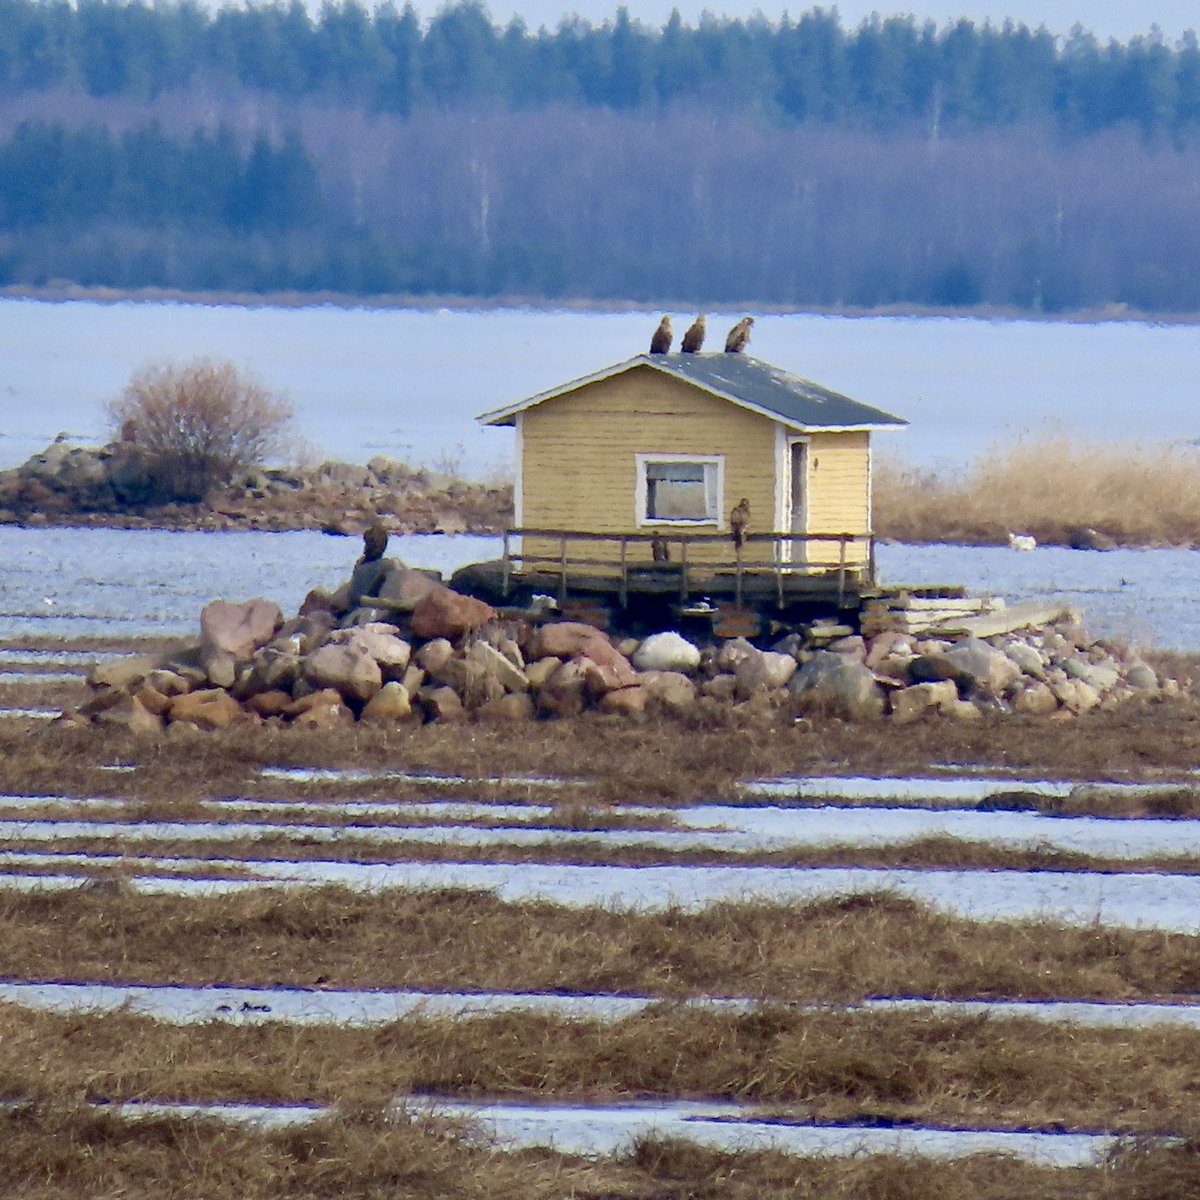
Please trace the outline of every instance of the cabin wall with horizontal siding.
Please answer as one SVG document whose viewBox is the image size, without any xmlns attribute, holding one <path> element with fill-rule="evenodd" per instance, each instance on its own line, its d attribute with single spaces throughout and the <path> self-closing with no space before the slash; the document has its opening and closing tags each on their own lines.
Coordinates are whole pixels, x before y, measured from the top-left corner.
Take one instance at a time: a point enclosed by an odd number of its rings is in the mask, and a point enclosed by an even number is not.
<svg viewBox="0 0 1200 1200">
<path fill-rule="evenodd" d="M 729 511 L 744 497 L 750 502 L 752 530 L 769 531 L 774 510 L 774 422 L 649 368 L 636 368 L 621 375 L 593 383 L 525 411 L 523 426 L 523 522 L 525 526 L 614 533 L 657 532 L 669 540 L 672 532 L 728 533 Z M 724 493 L 719 525 L 673 526 L 637 525 L 637 454 L 724 455 Z M 723 544 L 690 549 L 690 561 L 729 559 L 731 547 Z M 631 561 L 651 561 L 649 543 L 630 548 Z M 596 546 L 596 557 L 619 557 L 617 545 L 605 543 Z M 557 546 L 536 545 L 526 538 L 525 553 L 557 553 Z M 673 548 L 672 561 L 679 561 L 678 547 Z M 582 552 L 576 543 L 571 554 Z"/>
<path fill-rule="evenodd" d="M 871 528 L 869 473 L 870 469 L 869 432 L 823 433 L 815 432 L 810 435 L 809 458 L 808 532 L 813 533 L 867 533 Z M 808 559 L 837 556 L 838 548 L 836 543 L 814 545 Z M 868 555 L 868 545 L 864 542 L 847 547 L 848 561 L 864 562 Z"/>
</svg>

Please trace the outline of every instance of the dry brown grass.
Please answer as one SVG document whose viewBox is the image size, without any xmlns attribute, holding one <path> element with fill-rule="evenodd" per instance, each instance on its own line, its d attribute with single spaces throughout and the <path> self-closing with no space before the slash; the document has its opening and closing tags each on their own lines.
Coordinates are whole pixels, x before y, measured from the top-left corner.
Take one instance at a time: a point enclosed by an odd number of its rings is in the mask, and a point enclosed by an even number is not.
<svg viewBox="0 0 1200 1200">
<path fill-rule="evenodd" d="M 548 903 L 505 903 L 489 893 L 455 890 L 354 894 L 334 888 L 185 898 L 83 890 L 0 893 L 0 977 L 129 982 L 634 993 L 672 997 L 700 994 L 755 996 L 786 1001 L 853 1000 L 872 995 L 1120 999 L 1190 997 L 1200 994 L 1200 937 L 1147 930 L 1057 927 L 1048 923 L 977 923 L 932 911 L 914 902 L 885 894 L 796 905 L 725 903 L 696 912 L 620 913 L 597 909 L 568 909 Z"/>
<path fill-rule="evenodd" d="M 260 779 L 263 765 L 362 767 L 508 777 L 514 781 L 488 795 L 546 799 L 546 793 L 513 777 L 550 774 L 587 782 L 583 796 L 598 803 L 668 803 L 736 796 L 739 780 L 778 773 L 817 774 L 828 772 L 927 773 L 931 766 L 972 764 L 1085 780 L 1191 770 L 1200 758 L 1200 705 L 1188 700 L 1167 703 L 1130 704 L 1065 723 L 1008 717 L 969 723 L 928 722 L 907 726 L 901 738 L 889 723 L 848 723 L 826 720 L 790 724 L 768 719 L 713 729 L 676 721 L 634 725 L 593 718 L 532 723 L 520 730 L 479 725 L 391 730 L 355 726 L 318 735 L 298 730 L 237 726 L 216 734 L 167 735 L 159 739 L 140 739 L 121 731 L 58 725 L 33 730 L 0 728 L 0 788 L 16 792 L 86 795 L 95 793 L 150 800 L 169 794 L 202 797 L 241 795 L 390 797 L 483 794 L 474 784 L 451 791 L 391 780 L 304 784 Z M 137 773 L 117 775 L 97 770 L 101 763 L 137 763 Z"/>
<path fill-rule="evenodd" d="M 78 1106 L 25 1107 L 0 1114 L 0 1192 L 13 1200 L 274 1200 L 286 1195 L 297 1200 L 515 1200 L 875 1200 L 1183 1200 L 1200 1192 L 1200 1155 L 1192 1148 L 1167 1149 L 1132 1146 L 1103 1167 L 1060 1170 L 989 1154 L 952 1162 L 885 1156 L 799 1159 L 777 1153 L 732 1154 L 678 1142 L 644 1140 L 624 1160 L 595 1162 L 537 1150 L 504 1154 L 435 1120 L 385 1117 L 367 1110 L 284 1131 L 266 1132 L 229 1127 L 215 1121 L 159 1118 L 131 1121 Z"/>
<path fill-rule="evenodd" d="M 1042 542 L 1067 544 L 1073 529 L 1092 527 L 1127 545 L 1193 545 L 1200 541 L 1200 453 L 1193 447 L 1090 442 L 1054 437 L 1023 440 L 995 447 L 956 474 L 939 474 L 886 459 L 880 462 L 874 476 L 875 529 L 882 536 L 908 542 L 1004 542 L 1009 531 L 1032 533 Z"/>
<path fill-rule="evenodd" d="M 795 1119 L 949 1124 L 976 1127 L 1103 1129 L 1127 1133 L 1173 1133 L 1200 1120 L 1200 1089 L 1193 1066 L 1200 1055 L 1200 1032 L 1166 1027 L 1116 1030 L 1066 1026 L 1035 1020 L 875 1011 L 854 1014 L 766 1008 L 744 1015 L 665 1005 L 616 1022 L 572 1020 L 526 1012 L 456 1020 L 413 1017 L 365 1030 L 280 1023 L 173 1025 L 130 1014 L 59 1015 L 0 1004 L 0 1095 L 10 1099 L 123 1101 L 136 1098 L 185 1101 L 381 1105 L 405 1095 L 622 1103 L 635 1099 L 725 1099 L 768 1106 Z"/>
<path fill-rule="evenodd" d="M 0 851 L 123 856 L 134 874 L 143 860 L 171 857 L 242 861 L 251 869 L 268 862 L 342 862 L 379 865 L 420 862 L 651 866 L 719 866 L 797 868 L 832 867 L 897 868 L 932 870 L 994 870 L 1200 874 L 1200 858 L 1193 856 L 1110 857 L 1044 847 L 1008 847 L 938 835 L 895 844 L 798 846 L 773 852 L 606 844 L 598 840 L 563 843 L 548 829 L 543 842 L 473 845 L 413 840 L 380 841 L 343 824 L 335 841 L 306 834 L 286 834 L 286 826 L 263 826 L 261 835 L 234 839 L 168 839 L 139 836 L 135 827 L 122 837 L 59 836 L 52 840 L 6 838 L 0 841 Z M 89 873 L 87 864 L 65 864 L 66 873 Z M 204 867 L 189 868 L 188 875 L 204 876 Z M 19 820 L 33 819 L 23 811 Z"/>
</svg>

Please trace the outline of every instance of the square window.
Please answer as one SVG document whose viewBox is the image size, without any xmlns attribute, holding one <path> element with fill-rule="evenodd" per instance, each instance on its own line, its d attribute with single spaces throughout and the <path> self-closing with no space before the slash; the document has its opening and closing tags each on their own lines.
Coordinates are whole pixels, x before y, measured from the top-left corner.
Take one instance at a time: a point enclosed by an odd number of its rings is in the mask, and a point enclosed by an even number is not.
<svg viewBox="0 0 1200 1200">
<path fill-rule="evenodd" d="M 647 456 L 638 456 L 639 474 L 638 524 L 719 524 L 721 511 L 722 461 L 720 457 Z"/>
</svg>

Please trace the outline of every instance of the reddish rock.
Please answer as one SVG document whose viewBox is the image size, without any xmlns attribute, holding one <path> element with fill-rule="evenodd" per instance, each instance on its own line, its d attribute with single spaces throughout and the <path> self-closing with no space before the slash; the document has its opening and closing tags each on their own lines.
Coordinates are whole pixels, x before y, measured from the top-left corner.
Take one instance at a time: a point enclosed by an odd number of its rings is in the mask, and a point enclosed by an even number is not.
<svg viewBox="0 0 1200 1200">
<path fill-rule="evenodd" d="M 361 717 L 363 721 L 395 724 L 413 719 L 414 715 L 410 694 L 403 684 L 393 681 L 385 684 L 367 703 L 362 710 Z"/>
<path fill-rule="evenodd" d="M 284 711 L 284 716 L 291 718 L 296 718 L 317 707 L 328 707 L 335 706 L 341 703 L 341 694 L 335 689 L 330 689 L 317 690 L 296 698 Z"/>
<path fill-rule="evenodd" d="M 220 689 L 208 689 L 172 697 L 169 716 L 172 722 L 181 721 L 189 722 L 202 729 L 216 729 L 226 727 L 241 715 L 241 707 L 228 693 Z"/>
<path fill-rule="evenodd" d="M 354 725 L 354 715 L 339 698 L 335 700 L 326 699 L 322 702 L 314 704 L 294 718 L 293 723 L 296 727 L 311 729 L 327 729 L 345 725 Z"/>
<path fill-rule="evenodd" d="M 485 624 L 496 616 L 495 610 L 485 603 L 474 598 L 462 595 L 448 588 L 441 587 L 428 593 L 416 605 L 412 613 L 411 626 L 415 636 L 428 639 L 444 637 L 454 639 Z"/>
<path fill-rule="evenodd" d="M 278 606 L 270 601 L 260 598 L 234 604 L 224 600 L 211 601 L 201 612 L 201 650 L 215 650 L 227 652 L 237 659 L 249 658 L 254 650 L 268 643 L 282 624 L 282 614 Z"/>
<path fill-rule="evenodd" d="M 562 664 L 562 660 L 556 657 L 547 657 L 538 659 L 528 664 L 525 671 L 530 687 L 535 690 L 540 689 Z"/>
<path fill-rule="evenodd" d="M 531 697 L 525 693 L 512 693 L 488 702 L 480 707 L 477 714 L 481 719 L 500 722 L 522 722 L 532 719 L 535 715 L 535 706 Z"/>
<path fill-rule="evenodd" d="M 416 661 L 419 667 L 427 673 L 436 675 L 454 655 L 454 650 L 449 640 L 442 638 L 436 638 L 425 645 L 417 652 Z"/>
<path fill-rule="evenodd" d="M 637 717 L 644 714 L 646 703 L 646 690 L 641 686 L 634 686 L 608 692 L 599 701 L 598 708 L 601 713 L 626 717 Z"/>
<path fill-rule="evenodd" d="M 135 699 L 149 712 L 158 717 L 166 717 L 171 705 L 172 697 L 161 692 L 148 684 L 144 684 L 135 694 Z"/>
<path fill-rule="evenodd" d="M 117 704 L 97 714 L 96 721 L 101 724 L 122 726 L 139 735 L 158 734 L 163 730 L 165 724 L 162 716 L 149 710 L 138 697 L 123 696 Z"/>
<path fill-rule="evenodd" d="M 245 707 L 251 712 L 261 717 L 275 717 L 284 715 L 294 702 L 289 693 L 278 690 L 269 690 L 255 695 L 245 702 Z"/>
</svg>

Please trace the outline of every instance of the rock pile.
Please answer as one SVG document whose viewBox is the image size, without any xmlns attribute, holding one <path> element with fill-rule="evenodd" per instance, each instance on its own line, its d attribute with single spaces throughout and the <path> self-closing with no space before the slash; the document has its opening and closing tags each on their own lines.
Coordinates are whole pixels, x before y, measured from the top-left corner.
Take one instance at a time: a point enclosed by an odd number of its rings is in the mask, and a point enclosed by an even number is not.
<svg viewBox="0 0 1200 1200">
<path fill-rule="evenodd" d="M 354 532 L 384 516 L 392 527 L 410 532 L 496 531 L 512 518 L 512 487 L 467 483 L 451 473 L 414 468 L 379 455 L 364 466 L 330 460 L 312 468 L 251 468 L 204 504 L 177 504 L 160 495 L 154 470 L 136 445 L 118 441 L 102 447 L 79 446 L 62 437 L 20 466 L 0 472 L 0 523 L 39 523 L 68 520 L 85 524 L 162 526 L 188 528 L 323 529 L 332 532 Z"/>
<path fill-rule="evenodd" d="M 673 631 L 638 639 L 613 639 L 588 624 L 511 617 L 390 560 L 384 560 L 385 621 L 373 599 L 355 608 L 352 582 L 333 594 L 313 592 L 289 621 L 271 601 L 212 602 L 202 611 L 198 643 L 177 653 L 119 660 L 94 668 L 92 699 L 64 718 L 154 733 L 170 725 L 216 730 L 237 721 L 288 723 L 307 728 L 324 728 L 361 721 L 389 724 L 568 717 L 590 710 L 618 717 L 717 713 L 739 707 L 746 713 L 790 718 L 809 714 L 856 720 L 978 719 L 989 713 L 1066 718 L 1134 698 L 1170 695 L 1179 691 L 1135 655 L 1103 641 L 1092 641 L 1069 614 L 1052 625 L 993 636 L 933 637 L 892 630 L 867 638 L 851 634 L 817 649 L 809 638 L 793 632 L 765 651 L 740 638 L 700 647 Z"/>
</svg>

